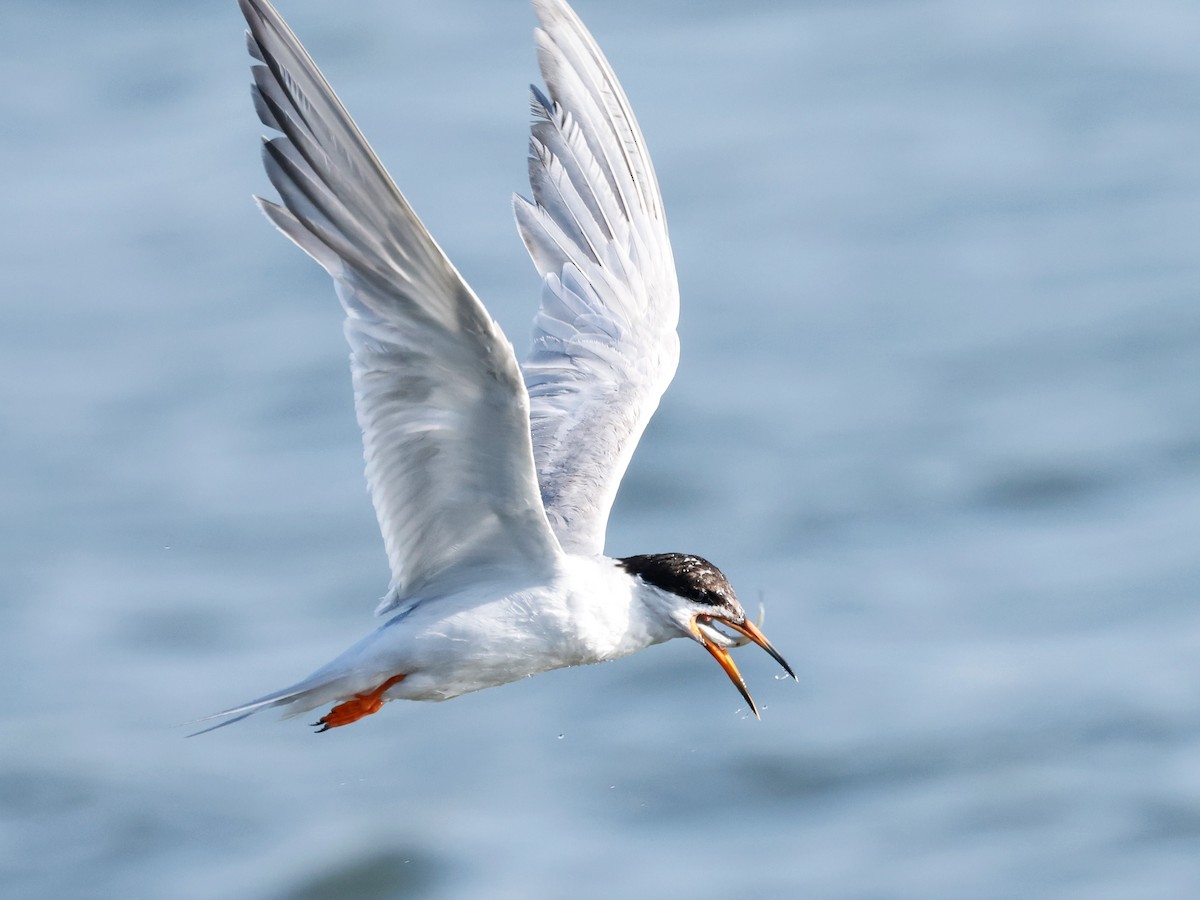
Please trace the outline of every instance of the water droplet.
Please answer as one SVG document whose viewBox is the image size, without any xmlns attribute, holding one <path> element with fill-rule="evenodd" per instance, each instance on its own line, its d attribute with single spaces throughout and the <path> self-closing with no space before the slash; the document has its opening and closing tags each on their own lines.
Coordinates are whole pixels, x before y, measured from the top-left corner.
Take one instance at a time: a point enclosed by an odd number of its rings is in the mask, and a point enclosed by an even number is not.
<svg viewBox="0 0 1200 900">
<path fill-rule="evenodd" d="M 557 736 L 558 741 L 559 740 L 563 740 L 565 738 L 565 734 L 561 733 Z"/>
</svg>

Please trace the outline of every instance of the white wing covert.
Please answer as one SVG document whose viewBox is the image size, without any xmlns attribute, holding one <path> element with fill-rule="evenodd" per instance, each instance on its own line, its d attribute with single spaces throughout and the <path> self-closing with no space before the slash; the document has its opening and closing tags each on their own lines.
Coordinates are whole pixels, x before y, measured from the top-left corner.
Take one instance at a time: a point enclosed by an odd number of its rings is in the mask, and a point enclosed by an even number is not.
<svg viewBox="0 0 1200 900">
<path fill-rule="evenodd" d="M 569 552 L 602 554 L 608 516 L 622 477 L 638 441 L 673 376 L 678 362 L 678 286 L 658 184 L 640 131 L 617 79 L 595 42 L 575 14 L 560 0 L 533 0 L 540 26 L 535 32 L 539 62 L 549 96 L 533 87 L 529 173 L 534 202 L 515 196 L 514 207 L 520 233 L 543 280 L 542 301 L 534 323 L 533 346 L 522 367 L 530 399 L 534 452 L 545 511 L 562 547 Z"/>
<path fill-rule="evenodd" d="M 284 204 L 258 201 L 273 223 L 331 274 L 346 314 L 345 333 L 350 346 L 357 417 L 363 432 L 367 477 L 391 567 L 392 582 L 380 612 L 462 568 L 482 564 L 541 573 L 560 551 L 540 501 L 530 435 L 528 398 L 511 345 L 413 212 L 299 41 L 267 1 L 239 0 L 248 22 L 248 52 L 262 64 L 253 66 L 255 107 L 264 124 L 285 135 L 264 141 L 264 165 Z"/>
</svg>

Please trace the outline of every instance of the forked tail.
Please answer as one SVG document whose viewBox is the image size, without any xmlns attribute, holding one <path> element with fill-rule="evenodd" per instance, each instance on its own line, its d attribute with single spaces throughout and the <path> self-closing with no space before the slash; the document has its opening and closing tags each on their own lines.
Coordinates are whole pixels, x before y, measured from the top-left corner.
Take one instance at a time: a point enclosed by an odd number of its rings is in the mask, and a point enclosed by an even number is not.
<svg viewBox="0 0 1200 900">
<path fill-rule="evenodd" d="M 291 686 L 248 702 L 196 720 L 202 722 L 218 719 L 224 720 L 186 736 L 190 737 L 197 736 L 240 721 L 262 710 L 273 707 L 288 707 L 283 718 L 289 718 L 328 703 L 352 702 L 359 696 L 356 691 L 361 685 L 352 684 L 352 678 L 343 672 L 327 668 L 314 673 L 305 679 Z"/>
<path fill-rule="evenodd" d="M 191 738 L 230 725 L 269 707 L 291 707 L 282 715 L 285 720 L 327 703 L 338 703 L 329 713 L 312 724 L 318 733 L 355 722 L 383 708 L 385 694 L 392 685 L 400 684 L 405 677 L 402 672 L 364 690 L 360 678 L 326 667 L 290 687 L 212 715 L 207 715 L 197 721 L 232 717 L 186 736 Z"/>
</svg>

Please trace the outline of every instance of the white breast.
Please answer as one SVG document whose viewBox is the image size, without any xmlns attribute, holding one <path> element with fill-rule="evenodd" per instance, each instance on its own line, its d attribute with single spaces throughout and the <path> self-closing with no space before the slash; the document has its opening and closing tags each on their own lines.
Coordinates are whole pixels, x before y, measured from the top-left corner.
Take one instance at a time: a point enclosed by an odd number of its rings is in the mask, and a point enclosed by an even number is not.
<svg viewBox="0 0 1200 900">
<path fill-rule="evenodd" d="M 455 595 L 424 600 L 407 612 L 402 612 L 336 661 L 376 679 L 365 691 L 398 673 L 407 676 L 387 693 L 388 699 L 441 700 L 559 668 L 617 659 L 682 633 L 647 602 L 652 591 L 608 558 L 566 556 L 551 582 L 532 585 L 494 580 L 485 587 L 477 584 Z"/>
</svg>

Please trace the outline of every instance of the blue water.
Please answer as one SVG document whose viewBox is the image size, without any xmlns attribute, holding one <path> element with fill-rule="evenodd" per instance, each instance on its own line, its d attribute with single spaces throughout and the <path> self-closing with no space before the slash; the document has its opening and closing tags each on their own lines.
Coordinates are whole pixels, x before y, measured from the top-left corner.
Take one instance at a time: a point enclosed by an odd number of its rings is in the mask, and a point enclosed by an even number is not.
<svg viewBox="0 0 1200 900">
<path fill-rule="evenodd" d="M 263 191 L 237 4 L 44 0 L 0 12 L 0 194 L 7 224 L 0 251 L 0 670 L 7 692 L 0 746 L 0 894 L 26 898 L 608 897 L 1127 898 L 1200 896 L 1200 61 L 1200 7 L 1189 0 L 664 3 L 657 0 L 578 0 L 632 96 L 664 187 L 684 297 L 682 367 L 634 462 L 610 525 L 610 553 L 685 549 L 716 560 L 751 606 L 766 601 L 766 630 L 801 676 L 785 683 L 764 653 L 738 654 L 764 718 L 756 723 L 706 654 L 680 640 L 615 664 L 556 673 L 438 705 L 392 704 L 379 716 L 323 736 L 267 715 L 192 741 L 177 724 L 286 684 L 369 630 L 387 569 L 363 481 L 337 306 L 324 275 L 261 221 L 248 196 Z M 521 348 L 538 291 L 507 206 L 523 179 L 532 19 L 522 0 L 288 2 L 282 5 L 421 215 Z"/>
</svg>

